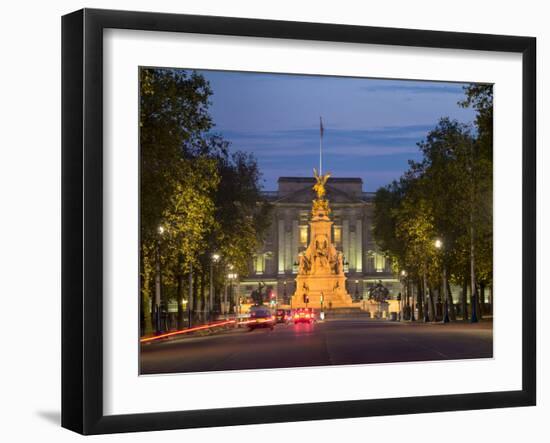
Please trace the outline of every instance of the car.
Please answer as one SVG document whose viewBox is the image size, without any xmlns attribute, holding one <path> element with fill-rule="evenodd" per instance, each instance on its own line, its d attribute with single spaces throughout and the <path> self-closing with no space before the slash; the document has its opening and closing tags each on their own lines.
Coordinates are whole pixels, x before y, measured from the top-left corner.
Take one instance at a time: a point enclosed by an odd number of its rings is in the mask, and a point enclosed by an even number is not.
<svg viewBox="0 0 550 443">
<path fill-rule="evenodd" d="M 275 317 L 272 313 L 270 309 L 264 306 L 254 306 L 250 308 L 250 315 L 247 324 L 249 331 L 251 331 L 257 328 L 269 328 L 272 330 L 274 329 Z"/>
<path fill-rule="evenodd" d="M 313 309 L 311 308 L 299 308 L 294 311 L 293 316 L 293 320 L 294 324 L 302 323 L 306 323 L 310 324 L 314 322 L 315 320 L 315 313 Z"/>
<path fill-rule="evenodd" d="M 287 309 L 277 309 L 276 314 L 276 323 L 290 323 L 292 320 L 292 314 L 291 310 Z"/>
</svg>

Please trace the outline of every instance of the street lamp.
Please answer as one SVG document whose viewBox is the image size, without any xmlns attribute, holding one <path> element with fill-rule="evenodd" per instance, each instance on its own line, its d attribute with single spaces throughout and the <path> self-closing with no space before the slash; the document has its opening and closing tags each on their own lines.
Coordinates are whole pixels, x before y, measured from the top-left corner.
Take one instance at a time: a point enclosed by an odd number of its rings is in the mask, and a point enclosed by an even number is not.
<svg viewBox="0 0 550 443">
<path fill-rule="evenodd" d="M 227 274 L 227 277 L 229 281 L 229 293 L 230 301 L 233 297 L 233 281 L 236 277 L 236 273 L 231 272 Z M 234 304 L 235 314 L 235 324 L 236 328 L 238 325 L 237 306 L 236 299 L 235 302 L 235 306 Z M 231 265 L 228 266 L 230 270 L 234 267 Z"/>
<path fill-rule="evenodd" d="M 233 295 L 233 281 L 237 279 L 237 273 L 231 272 L 227 274 L 227 278 L 229 279 L 230 283 L 230 297 L 234 296 Z M 238 314 L 238 305 L 237 307 L 238 302 L 238 298 L 239 297 L 235 296 L 235 314 Z M 229 264 L 229 269 L 232 270 L 234 266 L 230 265 Z"/>
<path fill-rule="evenodd" d="M 359 280 L 355 280 L 355 292 L 354 297 L 355 295 L 355 301 L 359 300 L 358 299 L 358 288 Z"/>
<path fill-rule="evenodd" d="M 442 261 L 443 273 L 442 271 L 443 299 L 444 313 L 442 323 L 449 323 L 448 302 L 447 286 L 446 269 L 445 258 L 442 252 Z M 443 251 L 443 243 L 440 239 L 436 239 L 434 243 L 435 248 L 439 250 Z"/>
<path fill-rule="evenodd" d="M 214 290 L 213 289 L 213 268 L 215 264 L 219 261 L 220 257 L 221 256 L 217 253 L 213 253 L 211 256 L 210 271 L 210 276 L 209 295 L 208 312 L 209 320 L 212 320 L 211 315 L 212 315 L 213 307 Z"/>
<path fill-rule="evenodd" d="M 227 321 L 228 316 L 227 301 L 227 284 L 224 280 L 224 284 L 223 289 L 224 290 L 223 297 L 223 311 L 224 317 Z"/>
<path fill-rule="evenodd" d="M 408 298 L 406 293 L 405 290 L 405 279 L 407 275 L 407 274 L 406 270 L 402 269 L 400 273 L 401 277 L 403 296 L 401 296 L 400 304 L 401 312 L 401 320 L 405 320 L 405 311 L 404 313 L 405 305 L 405 297 L 407 297 L 407 301 L 408 303 Z"/>
<path fill-rule="evenodd" d="M 164 232 L 164 227 L 160 225 L 157 229 L 158 237 L 157 235 L 156 252 L 156 261 L 155 265 L 156 269 L 155 282 L 155 304 L 154 309 L 155 327 L 157 334 L 162 333 L 161 322 L 161 274 L 160 251 L 160 243 L 161 237 Z"/>
</svg>

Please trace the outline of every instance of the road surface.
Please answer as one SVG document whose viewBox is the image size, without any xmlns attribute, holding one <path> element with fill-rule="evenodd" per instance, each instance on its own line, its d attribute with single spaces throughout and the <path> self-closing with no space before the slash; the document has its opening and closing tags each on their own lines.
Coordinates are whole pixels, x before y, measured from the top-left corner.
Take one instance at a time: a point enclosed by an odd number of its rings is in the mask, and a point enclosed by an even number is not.
<svg viewBox="0 0 550 443">
<path fill-rule="evenodd" d="M 284 325 L 279 323 L 272 332 L 267 328 L 249 332 L 244 328 L 207 336 L 174 338 L 141 344 L 141 374 L 189 372 L 336 365 L 478 358 L 492 358 L 492 322 L 469 323 L 433 324 L 381 321 L 358 318 L 343 318 L 312 324 Z"/>
</svg>

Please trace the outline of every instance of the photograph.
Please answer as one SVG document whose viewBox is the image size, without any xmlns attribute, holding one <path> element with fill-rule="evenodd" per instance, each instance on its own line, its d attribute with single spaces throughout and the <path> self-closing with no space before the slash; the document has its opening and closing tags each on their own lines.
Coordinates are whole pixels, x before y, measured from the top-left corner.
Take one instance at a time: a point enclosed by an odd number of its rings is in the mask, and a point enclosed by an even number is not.
<svg viewBox="0 0 550 443">
<path fill-rule="evenodd" d="M 1 442 L 74 443 L 89 438 L 95 443 L 199 440 L 204 443 L 309 441 L 335 443 L 343 438 L 422 443 L 541 441 L 550 412 L 550 386 L 543 377 L 550 369 L 550 322 L 545 322 L 544 294 L 550 293 L 550 233 L 550 154 L 543 155 L 544 139 L 550 140 L 550 87 L 540 87 L 550 73 L 550 27 L 543 3 L 529 0 L 514 7 L 470 0 L 445 8 L 435 0 L 381 2 L 282 0 L 272 3 L 245 0 L 186 2 L 32 0 L 6 3 L 3 9 L 2 129 L 2 291 L 5 306 L 1 385 L 2 411 Z"/>
<path fill-rule="evenodd" d="M 140 66 L 139 71 L 139 218 L 140 375 L 155 374 L 493 358 L 493 84 L 232 71 Z"/>
</svg>

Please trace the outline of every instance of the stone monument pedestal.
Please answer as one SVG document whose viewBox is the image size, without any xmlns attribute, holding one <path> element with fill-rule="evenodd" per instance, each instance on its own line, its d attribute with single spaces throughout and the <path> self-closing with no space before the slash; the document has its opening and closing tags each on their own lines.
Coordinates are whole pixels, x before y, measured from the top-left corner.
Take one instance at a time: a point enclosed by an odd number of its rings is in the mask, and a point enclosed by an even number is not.
<svg viewBox="0 0 550 443">
<path fill-rule="evenodd" d="M 298 289 L 292 298 L 292 308 L 307 307 L 311 307 L 317 309 L 323 309 L 348 307 L 352 307 L 352 301 L 351 297 L 345 290 L 345 276 L 334 278 L 330 276 L 317 275 L 306 278 L 298 276 L 296 280 L 298 288 L 302 288 L 302 292 Z M 306 284 L 309 290 L 303 290 L 303 284 Z M 304 293 L 307 298 L 307 304 L 304 300 Z"/>
<path fill-rule="evenodd" d="M 293 308 L 310 307 L 317 309 L 352 307 L 352 297 L 347 293 L 345 283 L 346 279 L 343 268 L 343 252 L 337 251 L 332 241 L 332 222 L 329 216 L 330 212 L 329 203 L 324 197 L 325 193 L 324 185 L 331 174 L 320 177 L 314 169 L 315 177 L 318 181 L 314 187 L 319 197 L 312 202 L 312 217 L 310 223 L 310 242 L 307 248 L 299 257 L 299 270 L 296 280 L 296 290 L 292 297 L 291 305 Z"/>
</svg>

